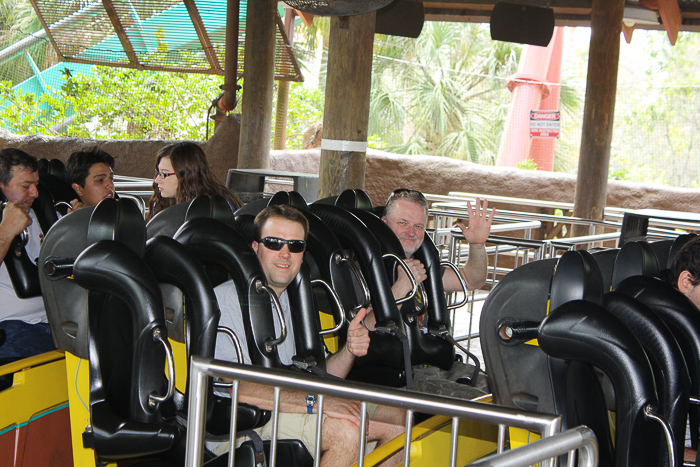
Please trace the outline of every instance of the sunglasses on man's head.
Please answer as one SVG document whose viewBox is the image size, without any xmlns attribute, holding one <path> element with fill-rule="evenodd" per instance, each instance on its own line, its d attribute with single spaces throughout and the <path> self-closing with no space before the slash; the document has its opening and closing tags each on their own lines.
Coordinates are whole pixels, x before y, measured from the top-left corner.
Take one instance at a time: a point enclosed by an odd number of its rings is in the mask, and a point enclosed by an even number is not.
<svg viewBox="0 0 700 467">
<path fill-rule="evenodd" d="M 424 198 L 424 195 L 420 192 L 421 191 L 404 188 L 400 188 L 393 191 L 389 196 L 387 200 L 387 205 L 392 199 L 392 198 L 396 197 L 403 193 L 407 193 L 409 194 L 413 193 L 417 194 L 420 198 Z"/>
<path fill-rule="evenodd" d="M 263 244 L 266 248 L 275 251 L 281 251 L 285 243 L 291 253 L 301 253 L 305 251 L 306 243 L 304 240 L 290 240 L 274 237 L 266 237 L 257 241 Z"/>
</svg>

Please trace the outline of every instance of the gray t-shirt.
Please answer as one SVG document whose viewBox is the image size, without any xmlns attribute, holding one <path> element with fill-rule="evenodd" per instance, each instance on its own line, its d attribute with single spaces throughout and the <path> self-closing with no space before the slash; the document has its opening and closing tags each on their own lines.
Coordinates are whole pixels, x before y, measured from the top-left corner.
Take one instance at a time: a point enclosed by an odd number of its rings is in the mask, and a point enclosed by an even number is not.
<svg viewBox="0 0 700 467">
<path fill-rule="evenodd" d="M 247 343 L 246 334 L 236 287 L 234 281 L 230 280 L 214 288 L 221 313 L 219 325 L 230 328 L 237 336 L 241 345 L 243 363 L 251 364 Z M 295 343 L 289 300 L 286 291 L 279 297 L 283 316 L 287 326 L 287 337 L 277 348 L 280 359 L 283 364 L 288 365 L 292 364 L 292 357 L 296 354 Z M 234 346 L 230 339 L 223 333 L 219 333 L 216 340 L 215 357 L 217 359 L 236 362 L 237 360 Z M 281 327 L 278 316 L 273 307 L 273 315 L 275 335 L 279 337 Z"/>
</svg>

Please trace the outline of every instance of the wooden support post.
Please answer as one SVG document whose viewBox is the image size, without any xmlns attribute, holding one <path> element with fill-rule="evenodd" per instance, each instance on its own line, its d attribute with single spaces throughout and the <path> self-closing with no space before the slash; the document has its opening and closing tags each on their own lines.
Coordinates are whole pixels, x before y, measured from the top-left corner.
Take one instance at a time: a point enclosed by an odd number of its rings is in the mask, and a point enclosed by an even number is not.
<svg viewBox="0 0 700 467">
<path fill-rule="evenodd" d="M 610 150 L 612 137 L 622 22 L 625 0 L 593 0 L 591 15 L 591 35 L 586 94 L 575 200 L 574 216 L 596 220 L 602 220 L 606 203 Z M 586 226 L 573 226 L 573 236 L 589 234 Z"/>
<path fill-rule="evenodd" d="M 277 0 L 257 0 L 248 3 L 247 11 L 244 67 L 243 104 L 237 169 L 256 168 L 269 168 L 269 159 L 272 119 L 272 103 L 274 83 L 274 65 Z"/>
<path fill-rule="evenodd" d="M 371 77 L 372 58 L 376 12 L 348 17 L 332 17 L 329 45 L 321 158 L 319 173 L 319 198 L 336 195 L 348 188 L 359 189 L 364 188 Z"/>
<path fill-rule="evenodd" d="M 288 81 L 282 81 L 278 81 L 277 106 L 275 116 L 275 130 L 273 144 L 273 149 L 278 150 L 284 150 L 286 146 L 287 129 L 289 100 L 291 83 Z M 284 19 L 286 32 L 289 40 L 290 48 L 294 43 L 294 29 L 295 11 L 290 8 L 285 8 L 285 17 Z"/>
</svg>

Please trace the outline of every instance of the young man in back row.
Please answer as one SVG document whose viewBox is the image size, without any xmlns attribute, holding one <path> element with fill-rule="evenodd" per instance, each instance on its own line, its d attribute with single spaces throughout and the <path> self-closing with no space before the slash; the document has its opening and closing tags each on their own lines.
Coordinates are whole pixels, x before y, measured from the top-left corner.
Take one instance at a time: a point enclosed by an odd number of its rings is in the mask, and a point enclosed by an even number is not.
<svg viewBox="0 0 700 467">
<path fill-rule="evenodd" d="M 251 244 L 260 262 L 268 284 L 279 296 L 286 322 L 290 324 L 293 318 L 286 290 L 299 271 L 303 260 L 308 230 L 308 220 L 300 211 L 288 205 L 274 205 L 266 208 L 255 217 L 254 227 L 256 240 Z M 357 461 L 359 438 L 360 403 L 326 396 L 324 403 L 321 466 L 346 466 Z M 317 410 L 312 395 L 283 389 L 280 394 L 281 406 L 278 438 L 283 439 L 301 439 L 311 454 L 315 452 L 315 437 Z M 362 309 L 349 325 L 346 343 L 341 350 L 326 359 L 326 368 L 329 374 L 342 378 L 347 376 L 356 357 L 365 355 L 369 345 L 368 330 L 360 324 L 367 311 Z M 243 363 L 251 364 L 237 291 L 231 280 L 214 289 L 221 311 L 220 325 L 232 328 L 241 342 Z M 403 411 L 389 407 L 373 406 L 369 411 L 368 440 L 384 444 L 404 431 L 405 415 Z M 272 410 L 273 388 L 243 381 L 239 387 L 239 400 L 267 410 Z M 282 363 L 290 365 L 295 354 L 295 344 L 292 326 L 288 324 L 288 336 L 277 349 Z M 217 359 L 237 361 L 232 345 L 224 339 L 217 339 L 215 355 Z M 270 439 L 272 432 L 272 422 L 257 430 L 263 439 Z M 401 459 L 400 453 L 387 460 L 384 465 L 397 465 Z M 279 332 L 279 324 L 275 315 L 275 330 Z"/>
<path fill-rule="evenodd" d="M 67 161 L 65 173 L 67 181 L 80 198 L 71 201 L 71 211 L 84 207 L 97 205 L 101 200 L 115 197 L 115 188 L 113 180 L 114 157 L 96 147 L 92 147 L 71 154 Z"/>
<path fill-rule="evenodd" d="M 696 236 L 685 244 L 676 255 L 670 268 L 668 278 L 670 284 L 684 295 L 700 310 L 700 236 Z"/>
</svg>

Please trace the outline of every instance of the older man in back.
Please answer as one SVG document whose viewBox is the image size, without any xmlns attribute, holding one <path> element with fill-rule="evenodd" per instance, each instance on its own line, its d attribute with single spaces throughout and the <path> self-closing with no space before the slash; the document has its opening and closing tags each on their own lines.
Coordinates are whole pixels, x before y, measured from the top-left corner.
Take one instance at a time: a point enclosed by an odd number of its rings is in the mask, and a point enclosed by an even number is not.
<svg viewBox="0 0 700 467">
<path fill-rule="evenodd" d="M 37 160 L 25 152 L 14 148 L 0 150 L 0 191 L 6 202 L 0 223 L 0 313 L 0 327 L 5 333 L 5 342 L 0 347 L 0 361 L 14 360 L 28 357 L 54 349 L 42 297 L 19 298 L 13 286 L 6 262 L 8 255 L 16 254 L 12 245 L 14 239 L 28 228 L 28 241 L 24 250 L 32 262 L 36 262 L 44 235 L 32 207 L 33 202 L 38 196 L 39 177 Z"/>
<path fill-rule="evenodd" d="M 419 284 L 428 278 L 424 264 L 413 256 L 424 241 L 428 220 L 428 203 L 425 197 L 420 191 L 408 189 L 398 189 L 391 194 L 386 204 L 383 220 L 397 236 L 403 247 L 407 264 Z M 459 272 L 470 290 L 477 289 L 485 285 L 488 259 L 485 246 L 493 220 L 495 210 L 488 211 L 488 202 L 477 199 L 475 208 L 468 201 L 468 224 L 456 222 L 469 246 L 469 255 L 466 263 Z M 414 366 L 414 389 L 418 391 L 467 398 L 477 397 L 487 392 L 486 376 L 481 373 L 476 382 L 469 380 L 474 371 L 474 366 L 456 363 L 449 371 L 426 365 Z M 462 291 L 461 283 L 456 273 L 450 267 L 440 271 L 445 292 L 453 292 Z M 391 288 L 396 299 L 405 297 L 411 291 L 411 283 L 403 269 L 399 269 L 398 278 Z M 429 324 L 427 313 L 418 317 L 421 330 L 427 333 Z M 420 308 L 423 298 L 417 297 L 412 301 L 407 302 L 404 306 Z M 472 385 L 463 384 L 471 381 Z"/>
</svg>

